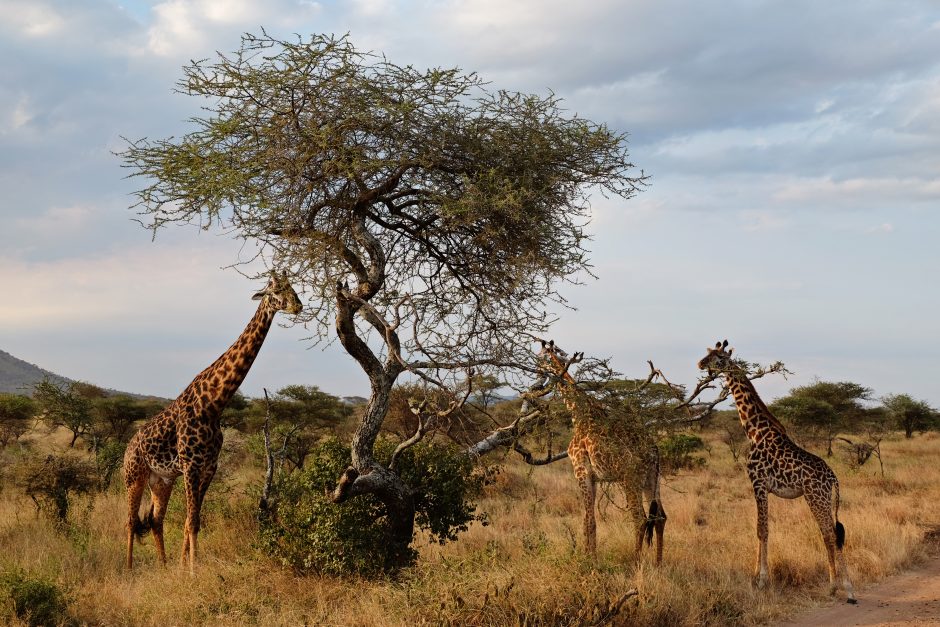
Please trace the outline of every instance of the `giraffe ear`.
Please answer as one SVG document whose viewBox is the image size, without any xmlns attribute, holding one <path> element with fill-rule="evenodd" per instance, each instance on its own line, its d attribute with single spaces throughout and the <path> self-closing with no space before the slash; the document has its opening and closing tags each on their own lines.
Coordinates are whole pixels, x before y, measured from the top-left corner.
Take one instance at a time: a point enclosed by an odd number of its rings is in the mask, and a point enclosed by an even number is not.
<svg viewBox="0 0 940 627">
<path fill-rule="evenodd" d="M 264 297 L 267 292 L 266 290 L 263 290 L 256 293 L 252 296 L 252 300 L 260 300 Z"/>
<path fill-rule="evenodd" d="M 734 348 L 729 348 L 727 352 L 727 353 L 729 356 L 732 355 Z"/>
</svg>

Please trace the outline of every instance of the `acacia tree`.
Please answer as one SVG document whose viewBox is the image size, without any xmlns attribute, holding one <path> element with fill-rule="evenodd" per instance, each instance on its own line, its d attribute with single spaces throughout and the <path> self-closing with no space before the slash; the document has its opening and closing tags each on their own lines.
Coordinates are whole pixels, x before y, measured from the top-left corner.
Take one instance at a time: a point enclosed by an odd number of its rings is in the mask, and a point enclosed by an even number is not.
<svg viewBox="0 0 940 627">
<path fill-rule="evenodd" d="M 864 426 L 865 418 L 872 411 L 861 403 L 871 399 L 872 390 L 859 384 L 851 382 L 830 382 L 818 380 L 811 384 L 793 388 L 788 395 L 775 400 L 769 407 L 776 415 L 801 427 L 819 433 L 827 444 L 827 456 L 833 455 L 832 444 L 841 430 L 855 431 Z"/>
<path fill-rule="evenodd" d="M 915 431 L 923 432 L 937 427 L 940 422 L 940 414 L 925 401 L 913 399 L 910 395 L 903 394 L 885 396 L 882 401 L 889 414 L 894 420 L 899 428 L 905 432 L 906 438 L 912 438 Z"/>
<path fill-rule="evenodd" d="M 521 367 L 534 371 L 528 333 L 543 333 L 552 321 L 551 304 L 562 301 L 556 285 L 589 270 L 585 245 L 590 192 L 629 198 L 645 184 L 643 172 L 633 176 L 624 135 L 561 110 L 557 98 L 490 90 L 477 75 L 454 69 L 418 70 L 357 49 L 344 37 L 313 36 L 308 40 L 280 41 L 265 34 L 244 36 L 238 52 L 185 66 L 179 92 L 206 99 L 205 115 L 192 120 L 195 129 L 180 138 L 132 141 L 121 155 L 133 174 L 149 180 L 137 194 L 141 222 L 155 231 L 166 224 L 194 223 L 206 228 L 217 225 L 256 245 L 266 264 L 288 271 L 308 296 L 310 306 L 297 318 L 324 339 L 334 330 L 343 348 L 358 362 L 370 382 L 370 399 L 351 441 L 351 465 L 338 481 L 333 498 L 339 502 L 368 492 L 377 495 L 387 508 L 395 542 L 411 543 L 414 515 L 413 498 L 392 467 L 377 462 L 372 451 L 388 408 L 391 387 L 405 371 L 431 385 L 454 386 L 470 374 L 508 376 L 501 371 Z"/>
</svg>

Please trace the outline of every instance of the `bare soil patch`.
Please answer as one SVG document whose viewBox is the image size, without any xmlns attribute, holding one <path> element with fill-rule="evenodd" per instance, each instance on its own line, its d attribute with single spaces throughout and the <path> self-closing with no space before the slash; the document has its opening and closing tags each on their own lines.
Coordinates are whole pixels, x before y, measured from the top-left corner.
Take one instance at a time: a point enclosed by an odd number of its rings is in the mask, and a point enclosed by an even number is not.
<svg viewBox="0 0 940 627">
<path fill-rule="evenodd" d="M 925 533 L 925 540 L 931 547 L 931 555 L 927 562 L 911 570 L 894 576 L 857 594 L 860 602 L 856 605 L 839 602 L 827 608 L 812 610 L 801 615 L 795 621 L 782 624 L 788 627 L 829 626 L 833 627 L 852 626 L 879 627 L 940 625 L 940 535 L 940 528 L 935 528 Z"/>
</svg>

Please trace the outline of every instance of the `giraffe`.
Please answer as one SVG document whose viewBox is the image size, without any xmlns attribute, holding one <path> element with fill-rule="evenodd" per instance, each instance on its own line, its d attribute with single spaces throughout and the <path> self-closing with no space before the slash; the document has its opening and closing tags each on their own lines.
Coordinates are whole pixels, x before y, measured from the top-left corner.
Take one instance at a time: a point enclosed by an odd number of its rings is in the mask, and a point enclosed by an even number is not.
<svg viewBox="0 0 940 627">
<path fill-rule="evenodd" d="M 698 363 L 698 369 L 723 375 L 737 406 L 740 421 L 751 443 L 751 448 L 747 463 L 747 472 L 753 486 L 757 507 L 758 552 L 755 576 L 758 588 L 764 588 L 768 578 L 767 552 L 768 530 L 768 493 L 787 499 L 804 497 L 820 529 L 827 552 L 831 595 L 837 591 L 837 565 L 842 574 L 842 584 L 847 596 L 847 603 L 857 603 L 845 563 L 842 549 L 845 538 L 845 530 L 838 518 L 840 501 L 839 484 L 837 477 L 825 461 L 800 447 L 789 438 L 784 427 L 773 415 L 758 395 L 744 368 L 732 358 L 733 349 L 728 349 L 728 340 L 716 343 Z"/>
<path fill-rule="evenodd" d="M 658 448 L 642 426 L 610 418 L 602 403 L 578 388 L 568 369 L 583 358 L 583 353 L 576 353 L 570 358 L 552 342 L 541 341 L 540 360 L 552 378 L 573 419 L 573 434 L 567 450 L 581 493 L 584 512 L 583 529 L 586 553 L 596 559 L 596 524 L 595 513 L 596 483 L 601 482 L 618 483 L 625 494 L 628 513 L 633 520 L 635 533 L 635 559 L 639 561 L 644 538 L 651 545 L 654 530 L 656 534 L 656 565 L 661 563 L 663 551 L 663 536 L 666 518 L 660 497 L 660 462 Z M 643 502 L 644 495 L 649 502 L 649 515 L 645 513 Z"/>
<path fill-rule="evenodd" d="M 163 533 L 163 522 L 176 478 L 183 475 L 186 500 L 186 515 L 181 563 L 185 567 L 188 558 L 190 572 L 194 574 L 201 505 L 215 472 L 223 438 L 220 423 L 220 415 L 246 376 L 265 338 L 277 310 L 296 315 L 302 310 L 301 302 L 284 275 L 274 273 L 265 288 L 251 298 L 261 301 L 256 312 L 237 340 L 214 362 L 199 374 L 168 407 L 145 423 L 131 439 L 126 450 L 123 466 L 128 505 L 126 566 L 129 570 L 133 565 L 133 540 L 152 530 L 160 562 L 166 566 Z M 144 489 L 149 485 L 151 494 L 150 512 L 142 519 L 138 513 Z"/>
</svg>

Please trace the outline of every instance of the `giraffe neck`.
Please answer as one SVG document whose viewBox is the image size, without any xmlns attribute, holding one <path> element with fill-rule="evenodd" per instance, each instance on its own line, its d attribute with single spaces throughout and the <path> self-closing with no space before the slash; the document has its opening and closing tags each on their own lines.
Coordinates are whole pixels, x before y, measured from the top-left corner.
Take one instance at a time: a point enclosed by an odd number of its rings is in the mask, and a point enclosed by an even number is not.
<svg viewBox="0 0 940 627">
<path fill-rule="evenodd" d="M 260 349 L 272 324 L 276 310 L 265 297 L 259 305 L 254 315 L 236 341 L 217 359 L 197 376 L 177 399 L 178 403 L 191 404 L 195 410 L 195 415 L 205 415 L 217 417 L 229 402 L 243 381 Z"/>
<path fill-rule="evenodd" d="M 759 396 L 753 384 L 744 371 L 735 370 L 725 374 L 729 389 L 735 401 L 739 414 L 739 418 L 748 438 L 755 444 L 769 436 L 786 435 L 786 429 L 773 415 Z"/>
</svg>

